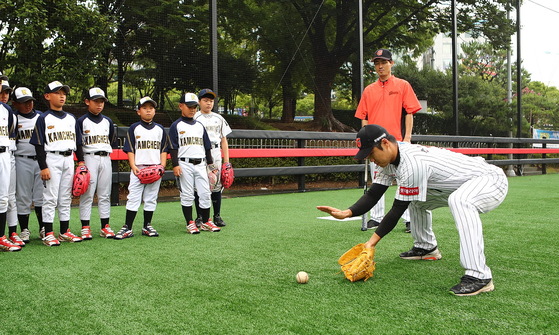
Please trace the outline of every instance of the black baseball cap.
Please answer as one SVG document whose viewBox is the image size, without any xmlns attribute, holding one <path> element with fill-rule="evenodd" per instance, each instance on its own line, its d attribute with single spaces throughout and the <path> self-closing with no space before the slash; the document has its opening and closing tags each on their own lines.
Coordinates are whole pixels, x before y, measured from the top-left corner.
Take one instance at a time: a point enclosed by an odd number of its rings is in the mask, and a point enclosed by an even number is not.
<svg viewBox="0 0 559 335">
<path fill-rule="evenodd" d="M 385 49 L 380 49 L 375 52 L 372 60 L 374 61 L 376 59 L 382 59 L 391 61 L 392 59 L 392 55 L 390 51 Z"/>
<path fill-rule="evenodd" d="M 360 160 L 364 159 L 369 156 L 373 149 L 383 138 L 387 138 L 389 135 L 385 128 L 375 124 L 370 124 L 372 125 L 367 125 L 361 128 L 358 133 L 356 139 L 356 144 L 359 149 L 358 153 L 354 157 L 354 159 Z"/>
<path fill-rule="evenodd" d="M 202 89 L 198 94 L 198 98 L 200 99 L 206 96 L 211 96 L 214 100 L 217 96 L 216 93 L 211 90 L 212 89 L 206 88 L 208 89 Z"/>
<path fill-rule="evenodd" d="M 155 108 L 157 108 L 157 104 L 151 97 L 147 96 L 146 96 L 142 98 L 141 98 L 137 105 L 137 110 L 139 110 L 144 104 L 149 102 L 153 104 Z"/>
<path fill-rule="evenodd" d="M 103 99 L 106 102 L 108 102 L 108 100 L 105 95 L 105 93 L 101 88 L 97 87 L 92 87 L 86 92 L 86 96 L 85 98 L 89 100 Z"/>
<path fill-rule="evenodd" d="M 31 91 L 29 88 L 25 87 L 19 87 L 14 90 L 13 97 L 12 97 L 15 102 L 22 103 L 26 102 L 30 100 L 36 100 L 33 96 Z"/>
<path fill-rule="evenodd" d="M 64 85 L 60 82 L 58 81 L 53 81 L 46 86 L 45 89 L 44 93 L 50 93 L 57 92 L 62 89 L 63 90 L 64 90 L 66 94 L 69 94 L 70 90 L 70 88 L 68 85 Z"/>
</svg>

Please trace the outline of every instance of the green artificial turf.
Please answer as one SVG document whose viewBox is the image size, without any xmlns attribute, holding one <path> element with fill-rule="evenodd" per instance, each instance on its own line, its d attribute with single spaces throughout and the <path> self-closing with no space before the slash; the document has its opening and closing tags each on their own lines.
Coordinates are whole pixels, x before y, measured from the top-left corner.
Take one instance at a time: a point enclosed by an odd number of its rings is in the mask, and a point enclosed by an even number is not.
<svg viewBox="0 0 559 335">
<path fill-rule="evenodd" d="M 152 223 L 162 236 L 155 238 L 141 236 L 141 211 L 135 223 L 135 237 L 120 241 L 98 238 L 99 226 L 95 207 L 92 219 L 94 240 L 48 248 L 41 244 L 33 215 L 31 220 L 32 240 L 20 253 L 0 253 L 2 276 L 0 292 L 4 298 L 0 310 L 0 334 L 552 334 L 558 332 L 558 267 L 556 261 L 559 231 L 558 174 L 510 178 L 510 188 L 506 201 L 497 209 L 483 216 L 487 260 L 494 273 L 495 291 L 472 297 L 454 297 L 447 290 L 457 283 L 463 274 L 459 261 L 457 233 L 448 208 L 434 210 L 434 228 L 443 257 L 440 261 L 402 261 L 397 254 L 412 247 L 412 237 L 404 232 L 402 222 L 377 245 L 375 276 L 366 282 L 349 283 L 338 270 L 337 258 L 353 245 L 367 240 L 372 232 L 360 232 L 360 221 L 341 222 L 317 219 L 326 214 L 315 210 L 316 204 L 347 208 L 363 193 L 361 189 L 244 197 L 223 199 L 222 215 L 228 224 L 220 233 L 186 234 L 180 204 L 176 202 L 159 203 Z M 116 231 L 123 224 L 125 207 L 112 207 L 111 225 Z M 310 276 L 309 284 L 297 284 L 295 276 L 298 271 L 307 271 Z M 79 233 L 78 210 L 73 208 L 71 226 L 74 233 Z M 391 186 L 387 200 L 389 206 L 395 188 Z"/>
</svg>

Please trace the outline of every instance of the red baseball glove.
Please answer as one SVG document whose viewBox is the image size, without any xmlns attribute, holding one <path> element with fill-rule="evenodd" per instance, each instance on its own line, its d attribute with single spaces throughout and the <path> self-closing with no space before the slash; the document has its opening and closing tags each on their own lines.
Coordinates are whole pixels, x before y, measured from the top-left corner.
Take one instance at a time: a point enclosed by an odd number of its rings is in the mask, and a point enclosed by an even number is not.
<svg viewBox="0 0 559 335">
<path fill-rule="evenodd" d="M 77 167 L 74 174 L 72 191 L 73 196 L 80 196 L 84 194 L 87 190 L 89 186 L 91 176 L 89 171 L 85 165 Z"/>
<path fill-rule="evenodd" d="M 234 179 L 234 171 L 232 166 L 231 163 L 225 163 L 222 165 L 221 174 L 221 184 L 222 184 L 224 188 L 230 188 L 233 183 Z"/>
<path fill-rule="evenodd" d="M 162 178 L 162 177 L 165 172 L 165 167 L 162 165 L 154 165 L 152 166 L 146 167 L 140 170 L 138 174 L 136 175 L 142 184 L 150 184 L 157 181 Z"/>
</svg>

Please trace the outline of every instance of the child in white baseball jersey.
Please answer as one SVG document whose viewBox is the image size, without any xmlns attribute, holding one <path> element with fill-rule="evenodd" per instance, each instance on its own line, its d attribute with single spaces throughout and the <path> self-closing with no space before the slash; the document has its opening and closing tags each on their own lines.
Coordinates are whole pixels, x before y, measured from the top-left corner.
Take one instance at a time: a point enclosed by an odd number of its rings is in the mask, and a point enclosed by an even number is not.
<svg viewBox="0 0 559 335">
<path fill-rule="evenodd" d="M 82 242 L 81 238 L 72 233 L 69 226 L 74 168 L 74 151 L 80 165 L 83 165 L 83 153 L 81 147 L 81 139 L 77 130 L 76 119 L 73 115 L 62 110 L 70 90 L 69 86 L 63 84 L 58 81 L 54 81 L 45 86 L 44 97 L 50 108 L 38 117 L 30 142 L 35 146 L 37 159 L 41 170 L 40 174 L 43 181 L 43 205 L 42 209 L 44 230 L 43 243 L 47 246 L 60 246 L 60 241 L 71 242 Z M 60 231 L 57 240 L 53 231 L 53 225 L 56 209 L 58 209 L 58 216 L 60 223 Z"/>
<path fill-rule="evenodd" d="M 17 216 L 16 193 L 16 163 L 14 154 L 16 150 L 17 124 L 17 116 L 12 113 L 13 122 L 15 122 L 15 127 L 10 134 L 9 138 L 10 140 L 9 152 L 10 154 L 11 168 L 9 172 L 9 184 L 8 201 L 7 222 L 9 230 L 9 238 L 11 242 L 22 247 L 25 246 L 25 242 L 20 237 L 17 233 L 17 229 L 18 221 Z M 7 104 L 9 100 L 12 89 L 9 84 L 7 76 L 3 76 L 0 94 L 0 102 Z"/>
<path fill-rule="evenodd" d="M 196 112 L 199 101 L 195 93 L 187 93 L 181 96 L 179 106 L 182 116 L 172 124 L 169 130 L 169 135 L 171 143 L 171 148 L 170 152 L 173 164 L 173 171 L 175 176 L 179 181 L 180 195 L 182 210 L 186 223 L 187 232 L 191 234 L 199 234 L 198 228 L 193 220 L 192 210 L 195 188 L 199 196 L 201 220 L 202 220 L 201 228 L 206 231 L 217 232 L 221 230 L 210 219 L 211 193 L 208 178 L 207 165 L 214 163 L 211 152 L 211 143 L 207 132 L 204 126 L 193 118 Z"/>
<path fill-rule="evenodd" d="M 42 213 L 43 195 L 43 184 L 40 175 L 40 169 L 37 163 L 37 158 L 35 148 L 30 142 L 31 135 L 35 127 L 36 122 L 41 113 L 34 109 L 34 105 L 35 99 L 30 89 L 23 87 L 15 88 L 12 98 L 12 103 L 18 119 L 17 149 L 15 153 L 15 158 L 17 166 L 16 200 L 17 208 L 17 216 L 21 231 L 20 236 L 24 243 L 28 243 L 30 239 L 29 222 L 29 216 L 31 212 L 31 206 L 33 205 L 39 226 L 40 231 L 43 227 Z"/>
<path fill-rule="evenodd" d="M 141 98 L 137 106 L 137 112 L 142 120 L 131 125 L 128 131 L 123 150 L 128 156 L 131 171 L 130 176 L 130 180 L 128 188 L 129 192 L 127 200 L 125 225 L 117 233 L 114 238 L 118 240 L 134 236 L 132 226 L 138 210 L 143 199 L 144 206 L 143 210 L 144 214 L 144 223 L 142 231 L 142 235 L 153 237 L 159 236 L 158 232 L 151 225 L 153 214 L 156 208 L 161 179 L 149 184 L 142 184 L 136 175 L 138 174 L 141 169 L 153 165 L 166 165 L 167 154 L 168 150 L 168 137 L 162 125 L 152 122 L 156 112 L 157 103 L 148 96 Z"/>
<path fill-rule="evenodd" d="M 215 102 L 216 94 L 210 89 L 203 89 L 198 94 L 200 109 L 193 118 L 202 123 L 206 129 L 211 142 L 212 149 L 211 151 L 214 164 L 218 170 L 217 174 L 218 178 L 218 182 L 211 191 L 211 196 L 213 211 L 213 221 L 217 226 L 222 227 L 226 225 L 221 216 L 221 207 L 223 186 L 220 181 L 222 164 L 229 163 L 229 154 L 227 137 L 232 131 L 226 120 L 220 115 L 212 111 Z"/>
<path fill-rule="evenodd" d="M 327 206 L 318 206 L 317 208 L 339 219 L 362 215 L 374 206 L 392 183 L 396 180 L 398 187 L 393 206 L 383 219 L 376 231 L 364 246 L 373 247 L 387 234 L 393 229 L 404 211 L 409 207 L 411 218 L 411 232 L 415 242 L 411 250 L 400 254 L 401 259 L 414 260 L 437 260 L 442 258 L 432 227 L 431 209 L 448 206 L 454 218 L 460 240 L 460 262 L 466 272 L 459 283 L 451 288 L 450 292 L 458 296 L 469 296 L 494 290 L 491 270 L 486 264 L 482 231 L 482 224 L 479 214 L 488 212 L 499 206 L 505 198 L 508 190 L 508 182 L 502 168 L 486 163 L 482 157 L 471 157 L 440 148 L 415 145 L 404 142 L 399 142 L 383 128 L 377 125 L 366 125 L 357 133 L 357 144 L 360 149 L 355 158 L 360 159 L 369 158 L 379 166 L 377 177 L 368 192 L 346 211 Z"/>
<path fill-rule="evenodd" d="M 112 165 L 110 156 L 115 140 L 114 124 L 110 118 L 102 114 L 105 103 L 108 101 L 103 90 L 97 87 L 92 87 L 86 91 L 86 95 L 84 101 L 88 108 L 88 112 L 79 118 L 77 122 L 78 129 L 82 139 L 82 145 L 84 156 L 84 161 L 90 173 L 91 177 L 89 186 L 86 192 L 80 196 L 79 210 L 82 226 L 81 235 L 82 239 L 87 240 L 92 239 L 90 220 L 94 195 L 97 193 L 99 215 L 101 223 L 100 236 L 107 238 L 113 238 L 115 235 L 109 224 L 110 216 L 110 197 L 112 182 Z"/>
<path fill-rule="evenodd" d="M 21 250 L 21 246 L 15 244 L 5 237 L 5 231 L 7 218 L 10 178 L 12 168 L 10 148 L 11 144 L 10 136 L 15 131 L 16 125 L 14 114 L 10 106 L 0 101 L 0 250 L 5 251 L 17 251 Z"/>
</svg>

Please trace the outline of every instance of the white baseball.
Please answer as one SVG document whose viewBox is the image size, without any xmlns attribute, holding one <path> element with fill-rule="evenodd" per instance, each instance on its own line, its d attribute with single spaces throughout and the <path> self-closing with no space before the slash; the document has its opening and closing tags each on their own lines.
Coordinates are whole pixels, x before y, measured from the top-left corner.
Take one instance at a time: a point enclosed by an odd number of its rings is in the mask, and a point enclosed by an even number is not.
<svg viewBox="0 0 559 335">
<path fill-rule="evenodd" d="M 307 283 L 309 279 L 309 275 L 305 272 L 303 271 L 297 272 L 296 279 L 299 284 L 305 284 Z"/>
</svg>

